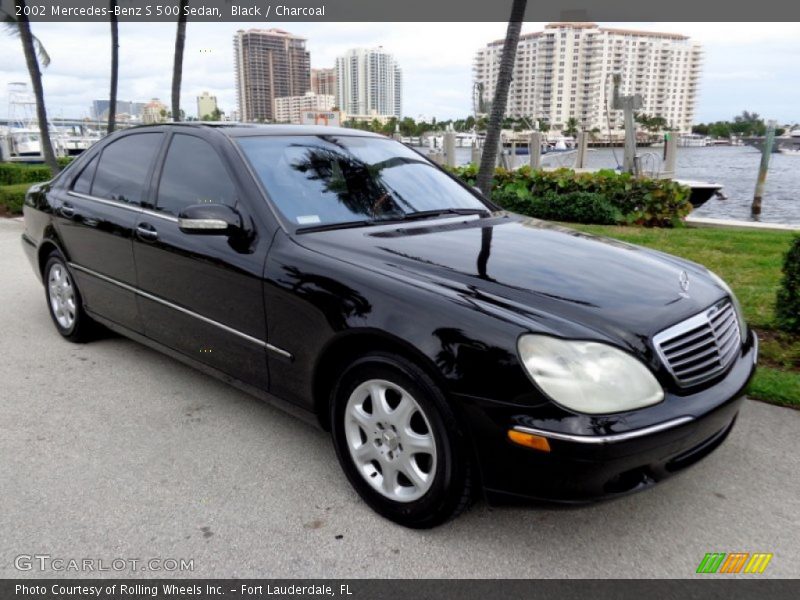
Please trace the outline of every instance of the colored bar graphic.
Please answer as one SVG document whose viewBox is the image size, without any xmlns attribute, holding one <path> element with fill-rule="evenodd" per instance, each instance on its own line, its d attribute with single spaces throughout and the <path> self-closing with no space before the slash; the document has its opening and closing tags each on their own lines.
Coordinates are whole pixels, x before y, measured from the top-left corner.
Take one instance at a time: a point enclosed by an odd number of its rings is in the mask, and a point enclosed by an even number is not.
<svg viewBox="0 0 800 600">
<path fill-rule="evenodd" d="M 697 573 L 713 574 L 717 572 L 726 555 L 725 553 L 707 553 L 701 562 L 697 569 Z"/>
<path fill-rule="evenodd" d="M 705 574 L 737 574 L 742 572 L 750 574 L 762 574 L 773 557 L 772 553 L 751 553 L 736 552 L 734 553 L 706 553 L 704 557 L 697 568 L 696 573 Z"/>
<path fill-rule="evenodd" d="M 759 574 L 763 573 L 773 556 L 773 553 L 753 553 L 744 571 L 746 573 L 755 573 Z"/>
<path fill-rule="evenodd" d="M 729 553 L 719 572 L 722 573 L 739 573 L 744 565 L 750 553 Z"/>
</svg>

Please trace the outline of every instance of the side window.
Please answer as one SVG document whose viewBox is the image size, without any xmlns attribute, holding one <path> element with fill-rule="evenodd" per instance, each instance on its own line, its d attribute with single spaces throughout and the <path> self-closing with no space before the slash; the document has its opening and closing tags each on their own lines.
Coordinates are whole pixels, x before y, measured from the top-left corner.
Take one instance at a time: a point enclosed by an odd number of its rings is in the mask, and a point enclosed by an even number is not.
<svg viewBox="0 0 800 600">
<path fill-rule="evenodd" d="M 93 182 L 91 194 L 96 197 L 116 200 L 133 204 L 141 204 L 145 197 L 148 173 L 163 138 L 162 133 L 143 133 L 126 136 L 112 143 L 103 149 Z"/>
<path fill-rule="evenodd" d="M 85 194 L 90 194 L 92 183 L 98 162 L 99 158 L 99 155 L 95 155 L 83 169 L 78 177 L 74 181 L 72 189 L 75 192 Z"/>
<path fill-rule="evenodd" d="M 183 208 L 190 205 L 206 203 L 218 203 L 233 206 L 235 202 L 235 187 L 217 153 L 209 143 L 195 136 L 182 134 L 175 134 L 170 143 L 160 180 L 156 205 L 157 209 L 177 216 Z"/>
</svg>

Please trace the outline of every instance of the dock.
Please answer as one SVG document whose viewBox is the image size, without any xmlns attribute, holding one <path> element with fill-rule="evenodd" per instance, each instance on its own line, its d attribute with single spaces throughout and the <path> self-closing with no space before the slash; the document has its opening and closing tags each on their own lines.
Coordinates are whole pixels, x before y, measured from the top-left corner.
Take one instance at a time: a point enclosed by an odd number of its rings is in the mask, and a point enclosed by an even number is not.
<svg viewBox="0 0 800 600">
<path fill-rule="evenodd" d="M 690 215 L 685 220 L 687 226 L 702 228 L 730 228 L 746 230 L 773 231 L 789 231 L 800 232 L 800 224 L 791 224 L 771 223 L 755 221 L 746 221 L 725 219 L 698 217 Z"/>
</svg>

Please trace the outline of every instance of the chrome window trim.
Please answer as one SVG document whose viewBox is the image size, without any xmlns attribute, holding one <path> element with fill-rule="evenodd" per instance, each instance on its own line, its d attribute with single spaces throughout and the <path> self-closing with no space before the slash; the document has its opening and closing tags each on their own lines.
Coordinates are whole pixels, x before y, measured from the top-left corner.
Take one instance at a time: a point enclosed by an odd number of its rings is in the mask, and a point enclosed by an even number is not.
<svg viewBox="0 0 800 600">
<path fill-rule="evenodd" d="M 293 358 L 292 354 L 285 350 L 204 316 L 194 312 L 127 284 L 79 265 L 73 262 L 68 262 L 70 267 L 87 274 L 117 286 L 138 295 L 173 309 L 230 333 L 252 343 L 260 346 L 290 360 Z"/>
<path fill-rule="evenodd" d="M 606 435 L 581 435 L 556 432 L 523 426 L 513 426 L 515 431 L 537 435 L 551 439 L 588 444 L 608 444 L 621 442 L 642 437 L 677 427 L 695 420 L 690 416 L 683 416 L 651 426 L 622 433 Z"/>
<path fill-rule="evenodd" d="M 168 221 L 178 223 L 178 218 L 171 215 L 148 209 L 138 205 L 133 205 L 115 200 L 107 199 L 93 196 L 77 192 L 71 190 L 66 193 L 71 196 L 103 204 L 113 207 L 125 209 L 130 211 L 148 215 Z"/>
</svg>

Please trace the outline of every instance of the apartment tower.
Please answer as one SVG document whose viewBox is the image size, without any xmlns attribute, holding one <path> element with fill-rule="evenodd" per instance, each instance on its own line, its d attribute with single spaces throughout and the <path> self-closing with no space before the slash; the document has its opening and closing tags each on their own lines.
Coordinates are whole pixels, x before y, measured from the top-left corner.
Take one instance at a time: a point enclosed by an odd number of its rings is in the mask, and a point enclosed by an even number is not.
<svg viewBox="0 0 800 600">
<path fill-rule="evenodd" d="M 668 124 L 682 132 L 689 132 L 693 123 L 702 59 L 702 48 L 685 35 L 600 27 L 592 23 L 551 23 L 542 31 L 522 35 L 519 42 L 506 113 L 510 117 L 524 117 L 546 123 L 553 129 L 560 129 L 573 117 L 581 129 L 608 132 L 609 126 L 606 108 L 610 92 L 611 75 L 621 74 L 621 93 L 627 95 L 638 93 L 643 96 L 644 103 L 639 113 L 665 118 Z M 492 101 L 504 40 L 497 40 L 478 51 L 473 65 L 473 80 L 485 104 Z M 610 114 L 610 130 L 622 129 L 622 113 L 611 110 Z"/>
<path fill-rule="evenodd" d="M 303 95 L 310 89 L 310 56 L 305 46 L 305 39 L 279 29 L 251 29 L 237 31 L 234 37 L 234 46 L 238 110 L 241 121 L 246 122 L 274 120 L 274 98 Z"/>
<path fill-rule="evenodd" d="M 336 105 L 349 117 L 353 117 L 373 115 L 377 117 L 400 117 L 402 112 L 402 72 L 393 55 L 386 52 L 381 48 L 374 49 L 353 49 L 336 59 Z"/>
</svg>

